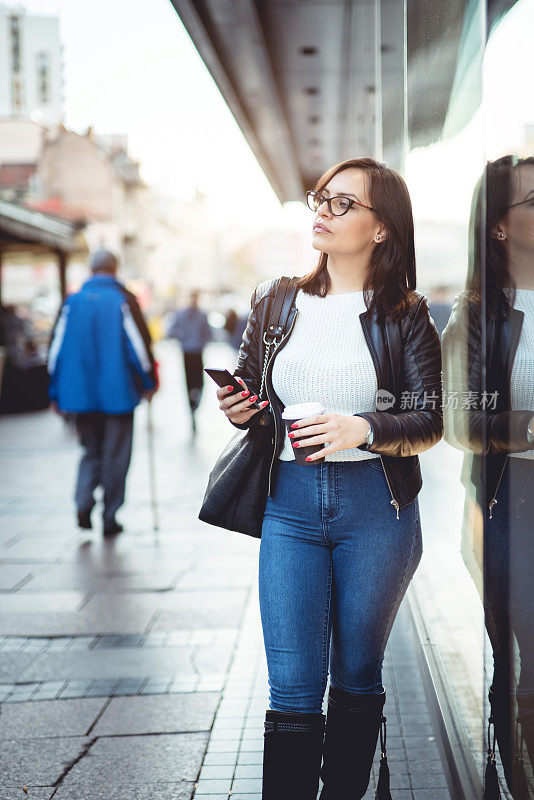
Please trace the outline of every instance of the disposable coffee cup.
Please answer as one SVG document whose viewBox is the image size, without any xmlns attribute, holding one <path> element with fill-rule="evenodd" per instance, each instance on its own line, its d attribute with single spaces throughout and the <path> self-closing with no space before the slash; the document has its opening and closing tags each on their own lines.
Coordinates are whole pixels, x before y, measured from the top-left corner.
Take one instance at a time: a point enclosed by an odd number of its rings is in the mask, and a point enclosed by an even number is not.
<svg viewBox="0 0 534 800">
<path fill-rule="evenodd" d="M 286 407 L 282 414 L 283 419 L 288 433 L 294 431 L 290 426 L 296 421 L 325 413 L 324 406 L 318 402 L 310 402 L 290 405 Z M 300 446 L 297 448 L 293 448 L 296 462 L 300 465 L 306 465 L 323 462 L 326 458 L 324 457 L 306 463 L 306 457 L 323 449 L 325 444 L 317 444 L 309 446 L 304 446 L 304 443 L 308 437 L 298 437 L 296 440 L 290 439 L 290 441 L 298 441 Z"/>
</svg>

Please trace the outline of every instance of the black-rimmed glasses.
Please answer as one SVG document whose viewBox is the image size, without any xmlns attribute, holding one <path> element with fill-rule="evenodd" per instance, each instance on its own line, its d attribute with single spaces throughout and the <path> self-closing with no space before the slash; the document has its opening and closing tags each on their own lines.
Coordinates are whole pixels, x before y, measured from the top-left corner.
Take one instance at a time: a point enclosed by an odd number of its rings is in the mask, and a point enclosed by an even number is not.
<svg viewBox="0 0 534 800">
<path fill-rule="evenodd" d="M 511 204 L 508 206 L 508 210 L 515 207 L 527 204 L 532 203 L 534 204 L 534 196 L 532 196 L 521 201 Z"/>
<path fill-rule="evenodd" d="M 375 211 L 372 207 L 364 204 L 358 201 L 342 195 L 331 197 L 332 198 L 325 197 L 316 191 L 310 190 L 306 191 L 307 204 L 311 211 L 316 212 L 325 201 L 327 203 L 330 213 L 335 216 L 341 216 L 348 212 L 353 205 L 358 205 L 371 211 Z"/>
</svg>

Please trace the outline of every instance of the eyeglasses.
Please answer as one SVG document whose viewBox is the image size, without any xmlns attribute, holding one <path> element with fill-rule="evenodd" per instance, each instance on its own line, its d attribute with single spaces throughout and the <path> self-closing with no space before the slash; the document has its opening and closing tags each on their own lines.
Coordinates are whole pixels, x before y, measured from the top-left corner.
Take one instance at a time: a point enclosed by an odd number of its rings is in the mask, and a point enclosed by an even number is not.
<svg viewBox="0 0 534 800">
<path fill-rule="evenodd" d="M 316 191 L 310 190 L 306 192 L 307 204 L 311 211 L 316 212 L 325 201 L 330 212 L 333 216 L 341 216 L 348 212 L 353 205 L 358 205 L 371 211 L 375 211 L 372 207 L 350 198 L 340 195 L 329 198 L 325 197 Z"/>
<path fill-rule="evenodd" d="M 509 205 L 508 210 L 515 207 L 520 206 L 525 204 L 534 203 L 534 197 L 530 197 L 526 199 Z"/>
</svg>

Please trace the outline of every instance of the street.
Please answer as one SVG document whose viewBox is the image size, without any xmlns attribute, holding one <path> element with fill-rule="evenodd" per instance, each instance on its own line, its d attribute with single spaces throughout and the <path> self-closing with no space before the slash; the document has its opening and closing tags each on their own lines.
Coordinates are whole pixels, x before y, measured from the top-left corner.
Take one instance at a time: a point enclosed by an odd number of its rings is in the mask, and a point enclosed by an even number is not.
<svg viewBox="0 0 534 800">
<path fill-rule="evenodd" d="M 102 540 L 98 508 L 93 511 L 94 531 L 77 530 L 72 497 L 78 447 L 72 429 L 51 411 L 0 418 L 2 477 L 0 507 L 3 522 L 0 543 L 0 707 L 1 769 L 0 800 L 27 798 L 35 800 L 188 800 L 192 798 L 255 800 L 260 799 L 264 712 L 268 705 L 268 687 L 256 588 L 259 541 L 207 525 L 196 518 L 211 465 L 233 431 L 219 410 L 214 385 L 206 378 L 195 443 L 191 440 L 180 354 L 170 341 L 158 345 L 163 390 L 153 400 L 155 467 L 160 530 L 153 531 L 149 475 L 146 402 L 137 409 L 132 464 L 128 481 L 126 506 L 118 513 L 126 531 L 111 542 Z M 405 608 L 396 621 L 386 655 L 383 675 L 387 690 L 388 750 L 395 800 L 445 800 L 448 794 L 430 724 Z M 212 343 L 206 350 L 205 365 L 235 368 L 235 353 L 223 343 Z M 376 765 L 367 797 L 374 797 Z"/>
</svg>

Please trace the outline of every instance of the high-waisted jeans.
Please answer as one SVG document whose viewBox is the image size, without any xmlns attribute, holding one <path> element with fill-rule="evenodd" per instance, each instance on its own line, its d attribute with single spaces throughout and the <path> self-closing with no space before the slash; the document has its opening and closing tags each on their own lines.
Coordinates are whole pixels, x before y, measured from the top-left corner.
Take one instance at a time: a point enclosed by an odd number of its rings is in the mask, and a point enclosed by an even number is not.
<svg viewBox="0 0 534 800">
<path fill-rule="evenodd" d="M 398 521 L 380 458 L 355 461 L 299 465 L 294 461 L 276 460 L 273 469 L 273 485 L 265 510 L 259 556 L 259 600 L 270 687 L 270 706 L 273 710 L 315 713 L 321 713 L 329 670 L 331 684 L 352 693 L 379 693 L 383 691 L 381 670 L 386 643 L 399 606 L 422 555 L 422 538 L 417 498 L 400 511 Z"/>
</svg>

